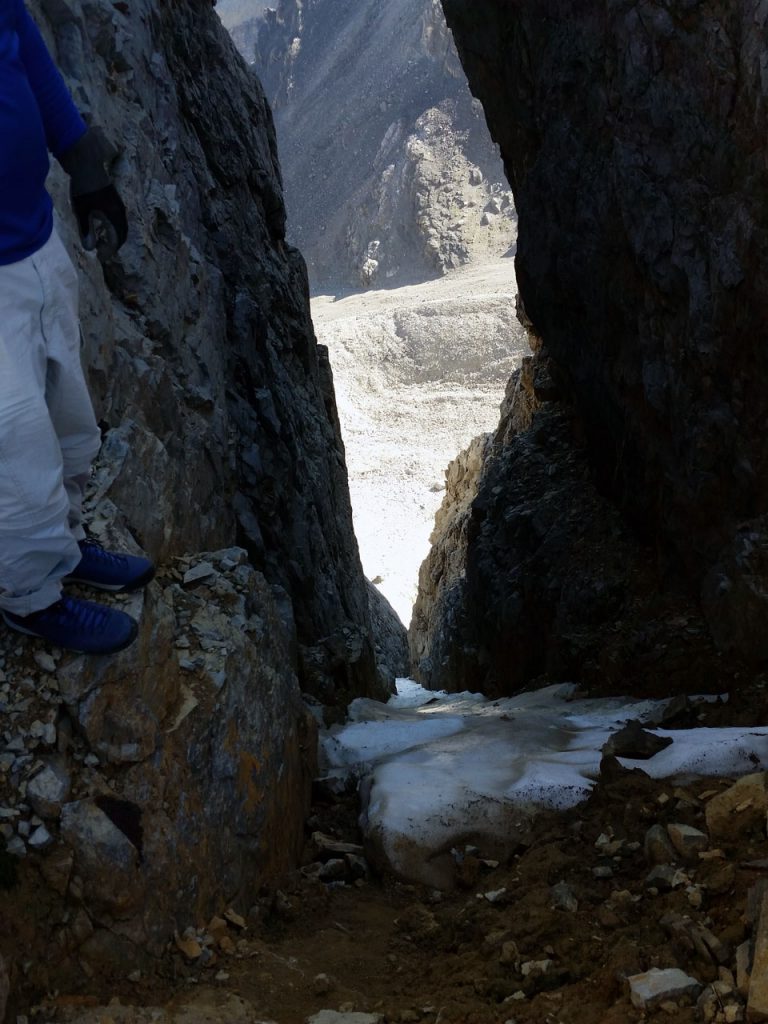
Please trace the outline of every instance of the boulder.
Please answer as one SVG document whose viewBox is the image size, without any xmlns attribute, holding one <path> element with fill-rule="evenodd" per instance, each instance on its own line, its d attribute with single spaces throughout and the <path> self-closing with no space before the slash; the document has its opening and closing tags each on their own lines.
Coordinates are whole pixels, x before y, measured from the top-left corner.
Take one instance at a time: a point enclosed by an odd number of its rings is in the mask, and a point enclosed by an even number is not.
<svg viewBox="0 0 768 1024">
<path fill-rule="evenodd" d="M 712 840 L 726 842 L 731 838 L 743 835 L 753 830 L 758 830 L 765 837 L 766 815 L 768 808 L 768 773 L 761 772 L 744 776 L 729 788 L 708 800 L 705 811 L 707 827 Z"/>
</svg>

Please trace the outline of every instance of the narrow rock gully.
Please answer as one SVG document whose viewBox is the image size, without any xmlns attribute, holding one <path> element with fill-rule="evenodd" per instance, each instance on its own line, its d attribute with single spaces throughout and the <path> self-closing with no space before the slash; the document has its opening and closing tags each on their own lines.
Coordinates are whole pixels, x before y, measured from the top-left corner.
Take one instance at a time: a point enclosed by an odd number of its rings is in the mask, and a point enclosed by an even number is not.
<svg viewBox="0 0 768 1024">
<path fill-rule="evenodd" d="M 135 971 L 128 979 L 108 974 L 73 977 L 71 989 L 47 994 L 21 989 L 16 1005 L 17 1021 L 66 1020 L 86 1024 L 216 1021 L 287 1024 L 390 1024 L 423 1021 L 427 1024 L 617 1024 L 653 1016 L 673 1022 L 744 1020 L 746 1005 L 767 1006 L 758 968 L 750 990 L 749 970 L 753 952 L 759 958 L 768 938 L 765 774 L 759 773 L 741 779 L 702 778 L 678 784 L 623 767 L 615 757 L 606 756 L 590 798 L 570 811 L 540 813 L 508 859 L 498 863 L 470 843 L 455 847 L 458 887 L 450 893 L 422 888 L 379 874 L 365 860 L 358 828 L 358 800 L 354 785 L 317 781 L 301 867 L 283 878 L 279 886 L 254 894 L 252 906 L 222 906 L 221 914 L 176 938 L 153 971 Z M 682 706 L 668 728 L 748 726 L 765 717 L 765 685 L 760 681 L 734 701 Z M 6 875 L 2 916 L 29 920 L 48 909 L 37 905 L 34 891 L 11 886 Z"/>
</svg>

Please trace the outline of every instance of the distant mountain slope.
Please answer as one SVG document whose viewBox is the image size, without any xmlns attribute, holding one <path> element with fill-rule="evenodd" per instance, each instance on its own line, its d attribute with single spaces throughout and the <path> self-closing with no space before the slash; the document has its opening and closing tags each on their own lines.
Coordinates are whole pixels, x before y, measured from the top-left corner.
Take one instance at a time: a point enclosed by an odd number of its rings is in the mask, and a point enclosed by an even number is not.
<svg viewBox="0 0 768 1024">
<path fill-rule="evenodd" d="M 275 112 L 288 207 L 290 236 L 306 256 L 314 290 L 374 284 L 379 287 L 432 278 L 472 260 L 499 258 L 515 243 L 516 217 L 500 160 L 488 134 L 481 108 L 471 96 L 438 0 L 283 0 L 260 18 L 255 65 Z"/>
<path fill-rule="evenodd" d="M 259 20 L 268 6 L 275 6 L 276 0 L 217 0 L 216 9 L 222 22 L 230 33 L 237 47 L 250 64 L 253 60 L 254 50 L 257 38 Z"/>
</svg>

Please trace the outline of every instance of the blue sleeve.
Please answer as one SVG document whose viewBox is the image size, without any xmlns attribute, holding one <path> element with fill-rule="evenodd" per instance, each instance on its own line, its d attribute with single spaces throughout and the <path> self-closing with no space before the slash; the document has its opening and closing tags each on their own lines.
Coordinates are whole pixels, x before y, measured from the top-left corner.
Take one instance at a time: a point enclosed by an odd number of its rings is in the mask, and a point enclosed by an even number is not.
<svg viewBox="0 0 768 1024">
<path fill-rule="evenodd" d="M 87 128 L 75 105 L 63 80 L 54 64 L 36 25 L 26 10 L 23 0 L 18 0 L 18 18 L 17 31 L 20 43 L 20 55 L 41 114 L 48 147 L 55 157 L 59 157 L 83 135 Z"/>
</svg>

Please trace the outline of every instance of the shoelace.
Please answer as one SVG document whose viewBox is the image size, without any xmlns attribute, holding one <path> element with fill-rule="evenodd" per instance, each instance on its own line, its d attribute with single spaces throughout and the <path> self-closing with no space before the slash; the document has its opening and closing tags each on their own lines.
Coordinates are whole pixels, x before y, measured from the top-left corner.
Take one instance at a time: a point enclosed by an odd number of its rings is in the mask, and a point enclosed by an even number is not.
<svg viewBox="0 0 768 1024">
<path fill-rule="evenodd" d="M 35 617 L 37 621 L 51 620 L 59 625 L 65 626 L 74 619 L 79 625 L 90 631 L 100 631 L 106 626 L 111 613 L 109 608 L 95 603 L 78 600 L 65 596 L 48 608 L 36 613 Z"/>
<path fill-rule="evenodd" d="M 94 541 L 85 541 L 80 544 L 80 549 L 82 553 L 83 557 L 89 557 L 108 565 L 118 565 L 122 567 L 127 566 L 127 559 L 124 555 L 118 554 L 108 551 Z"/>
</svg>

